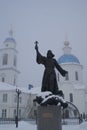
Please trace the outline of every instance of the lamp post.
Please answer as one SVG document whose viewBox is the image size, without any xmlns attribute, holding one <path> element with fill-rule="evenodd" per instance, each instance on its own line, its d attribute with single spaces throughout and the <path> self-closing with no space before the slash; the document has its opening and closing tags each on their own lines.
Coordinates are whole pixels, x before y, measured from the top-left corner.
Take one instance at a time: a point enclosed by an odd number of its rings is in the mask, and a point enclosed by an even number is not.
<svg viewBox="0 0 87 130">
<path fill-rule="evenodd" d="M 18 114 L 19 108 L 19 96 L 21 93 L 22 92 L 18 89 L 16 89 L 17 97 L 17 108 L 16 112 L 17 110 L 16 115 L 16 120 L 15 118 L 16 125 L 16 129 L 18 126 L 18 116 L 19 112 Z"/>
</svg>

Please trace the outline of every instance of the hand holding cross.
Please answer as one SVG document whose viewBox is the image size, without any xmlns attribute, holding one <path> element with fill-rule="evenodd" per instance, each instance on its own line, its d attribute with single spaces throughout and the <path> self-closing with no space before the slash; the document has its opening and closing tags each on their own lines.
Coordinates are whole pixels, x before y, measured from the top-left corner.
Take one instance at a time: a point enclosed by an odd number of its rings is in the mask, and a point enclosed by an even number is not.
<svg viewBox="0 0 87 130">
<path fill-rule="evenodd" d="M 38 43 L 39 45 L 38 41 L 36 41 L 34 42 L 36 51 L 38 51 Z"/>
</svg>

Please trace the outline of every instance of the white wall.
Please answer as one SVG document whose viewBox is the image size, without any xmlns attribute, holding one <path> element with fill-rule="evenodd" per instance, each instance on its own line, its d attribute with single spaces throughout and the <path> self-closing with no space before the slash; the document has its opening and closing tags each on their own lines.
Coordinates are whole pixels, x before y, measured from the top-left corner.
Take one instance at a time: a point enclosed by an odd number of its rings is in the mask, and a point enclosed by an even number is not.
<svg viewBox="0 0 87 130">
<path fill-rule="evenodd" d="M 3 90 L 1 91 L 0 92 L 0 119 L 2 116 L 2 109 L 6 109 L 7 111 L 7 118 L 13 118 L 14 116 L 14 109 L 18 108 L 17 107 L 17 102 L 15 102 L 15 98 L 17 94 L 16 94 L 15 90 L 11 90 L 7 91 Z M 24 118 L 25 117 L 26 107 L 29 103 L 29 94 L 27 93 L 22 92 L 20 95 L 21 99 L 22 99 L 20 104 L 20 101 L 19 104 L 19 109 L 21 109 L 21 118 Z M 4 93 L 8 94 L 7 102 L 5 103 L 3 103 L 2 99 L 3 101 L 3 95 Z"/>
</svg>

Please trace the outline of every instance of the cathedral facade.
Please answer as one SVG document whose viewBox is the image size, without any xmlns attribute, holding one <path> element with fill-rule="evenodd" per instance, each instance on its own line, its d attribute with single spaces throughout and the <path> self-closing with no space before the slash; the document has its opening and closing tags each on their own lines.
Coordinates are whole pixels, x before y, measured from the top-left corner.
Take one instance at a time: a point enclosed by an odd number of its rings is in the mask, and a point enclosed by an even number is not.
<svg viewBox="0 0 87 130">
<path fill-rule="evenodd" d="M 83 67 L 80 63 L 79 59 L 74 55 L 71 53 L 71 49 L 72 49 L 69 45 L 69 41 L 65 40 L 67 41 L 64 42 L 63 55 L 59 57 L 58 62 L 61 66 L 62 67 L 69 72 L 68 73 L 66 76 L 67 77 L 62 77 L 58 72 L 57 75 L 57 79 L 59 87 L 59 89 L 63 91 L 64 95 L 64 99 L 67 101 L 71 102 L 72 103 L 76 106 L 81 114 L 87 114 L 87 89 L 83 81 Z"/>
</svg>

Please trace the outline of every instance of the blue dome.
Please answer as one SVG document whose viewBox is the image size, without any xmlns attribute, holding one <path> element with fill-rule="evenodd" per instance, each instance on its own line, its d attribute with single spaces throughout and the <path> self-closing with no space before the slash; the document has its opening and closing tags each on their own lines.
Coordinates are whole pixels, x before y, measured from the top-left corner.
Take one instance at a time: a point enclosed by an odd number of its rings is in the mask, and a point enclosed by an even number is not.
<svg viewBox="0 0 87 130">
<path fill-rule="evenodd" d="M 66 54 L 62 55 L 58 60 L 59 65 L 60 64 L 65 63 L 69 63 L 67 62 L 71 63 L 69 62 L 73 63 L 71 62 L 76 63 L 80 64 L 80 63 L 77 57 L 71 54 Z"/>
<path fill-rule="evenodd" d="M 10 37 L 6 38 L 7 39 L 3 42 L 11 42 L 16 43 L 15 39 L 11 37 Z"/>
</svg>

